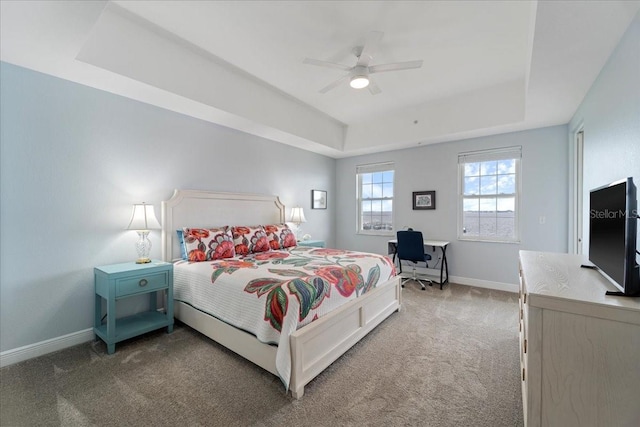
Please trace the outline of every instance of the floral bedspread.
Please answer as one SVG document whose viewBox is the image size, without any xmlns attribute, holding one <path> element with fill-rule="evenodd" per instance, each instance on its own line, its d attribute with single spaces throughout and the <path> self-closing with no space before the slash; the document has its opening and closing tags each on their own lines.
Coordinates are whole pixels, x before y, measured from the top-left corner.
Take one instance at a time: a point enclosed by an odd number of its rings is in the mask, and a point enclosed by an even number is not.
<svg viewBox="0 0 640 427">
<path fill-rule="evenodd" d="M 174 265 L 174 299 L 185 302 L 229 324 L 253 334 L 262 342 L 278 345 L 276 367 L 282 381 L 288 389 L 291 372 L 289 337 L 294 331 L 385 282 L 396 274 L 395 267 L 388 257 L 369 253 L 299 246 L 285 250 L 265 252 L 240 257 L 203 262 L 180 261 Z"/>
</svg>

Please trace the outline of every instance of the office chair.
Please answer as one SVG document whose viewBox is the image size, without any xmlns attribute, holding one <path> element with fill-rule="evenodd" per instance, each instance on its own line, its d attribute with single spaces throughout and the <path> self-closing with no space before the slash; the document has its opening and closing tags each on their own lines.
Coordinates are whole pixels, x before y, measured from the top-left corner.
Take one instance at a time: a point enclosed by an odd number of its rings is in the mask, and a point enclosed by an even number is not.
<svg viewBox="0 0 640 427">
<path fill-rule="evenodd" d="M 431 256 L 424 251 L 423 234 L 419 231 L 414 231 L 410 229 L 409 230 L 397 232 L 397 243 L 396 254 L 398 258 L 399 268 L 399 273 L 402 274 L 402 261 L 404 260 L 413 262 L 413 272 L 412 276 L 404 279 L 401 284 L 403 288 L 405 282 L 411 280 L 418 282 L 421 286 L 423 291 L 426 289 L 424 282 L 428 282 L 430 287 L 434 283 L 428 279 L 418 278 L 416 271 L 416 266 L 418 262 L 425 262 L 426 265 L 428 260 L 431 260 Z"/>
</svg>

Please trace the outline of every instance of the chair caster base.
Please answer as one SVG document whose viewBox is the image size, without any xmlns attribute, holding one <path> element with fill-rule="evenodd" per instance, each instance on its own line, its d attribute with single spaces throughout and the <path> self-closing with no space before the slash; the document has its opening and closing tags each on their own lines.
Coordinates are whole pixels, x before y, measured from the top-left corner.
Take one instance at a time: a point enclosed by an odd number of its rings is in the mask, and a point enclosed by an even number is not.
<svg viewBox="0 0 640 427">
<path fill-rule="evenodd" d="M 409 281 L 413 281 L 420 285 L 421 286 L 421 290 L 424 291 L 426 290 L 425 281 L 429 286 L 433 286 L 433 282 L 425 280 L 426 279 L 411 278 L 407 278 L 401 283 L 401 287 L 405 289 L 405 283 Z"/>
</svg>

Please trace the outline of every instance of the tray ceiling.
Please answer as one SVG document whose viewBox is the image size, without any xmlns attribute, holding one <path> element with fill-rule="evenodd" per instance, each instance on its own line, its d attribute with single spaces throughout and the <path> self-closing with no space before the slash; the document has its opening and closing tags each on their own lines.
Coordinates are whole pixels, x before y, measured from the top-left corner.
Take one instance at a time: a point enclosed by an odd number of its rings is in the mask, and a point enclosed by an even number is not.
<svg viewBox="0 0 640 427">
<path fill-rule="evenodd" d="M 340 2 L 214 1 L 35 1 L 23 2 L 1 1 L 1 46 L 2 60 L 322 154 L 339 157 L 567 123 L 640 7 L 640 1 L 571 1 L 539 2 L 517 1 Z M 343 84 L 323 95 L 318 90 L 343 75 L 343 71 L 303 64 L 306 57 L 352 66 L 356 63 L 353 47 L 362 46 L 369 31 L 385 32 L 371 64 L 424 60 L 423 68 L 371 75 L 382 92 L 376 95 Z"/>
</svg>

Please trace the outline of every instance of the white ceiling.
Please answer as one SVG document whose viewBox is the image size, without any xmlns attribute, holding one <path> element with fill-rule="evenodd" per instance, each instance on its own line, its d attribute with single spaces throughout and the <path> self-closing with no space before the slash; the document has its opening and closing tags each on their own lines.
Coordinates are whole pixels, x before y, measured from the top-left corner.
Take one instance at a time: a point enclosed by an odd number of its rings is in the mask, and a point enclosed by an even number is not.
<svg viewBox="0 0 640 427">
<path fill-rule="evenodd" d="M 0 51 L 2 60 L 336 158 L 464 138 L 567 123 L 639 9 L 640 1 L 344 1 L 287 2 L 273 1 L 4 1 L 0 2 Z M 423 59 L 425 64 L 420 69 L 376 74 L 371 77 L 383 92 L 377 95 L 350 88 L 346 83 L 323 95 L 317 91 L 346 73 L 301 63 L 307 57 L 354 66 L 353 48 L 362 45 L 369 31 L 385 32 L 370 65 Z"/>
</svg>

